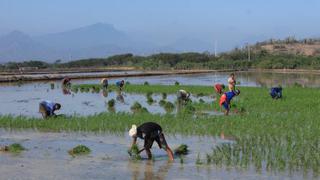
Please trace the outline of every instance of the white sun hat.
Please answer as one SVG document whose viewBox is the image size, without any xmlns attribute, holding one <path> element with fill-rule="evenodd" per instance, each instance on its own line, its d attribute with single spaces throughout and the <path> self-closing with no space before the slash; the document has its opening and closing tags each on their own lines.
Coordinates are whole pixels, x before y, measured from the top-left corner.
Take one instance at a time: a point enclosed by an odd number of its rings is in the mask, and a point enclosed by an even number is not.
<svg viewBox="0 0 320 180">
<path fill-rule="evenodd" d="M 132 137 L 137 134 L 137 127 L 134 123 L 129 131 L 129 136 Z"/>
</svg>

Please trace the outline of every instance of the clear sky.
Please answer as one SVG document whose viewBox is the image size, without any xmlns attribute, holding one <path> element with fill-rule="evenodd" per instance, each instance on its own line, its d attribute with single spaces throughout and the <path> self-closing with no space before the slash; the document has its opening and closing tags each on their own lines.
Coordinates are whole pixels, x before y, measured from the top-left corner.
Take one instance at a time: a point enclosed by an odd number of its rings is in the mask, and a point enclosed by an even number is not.
<svg viewBox="0 0 320 180">
<path fill-rule="evenodd" d="M 136 36 L 161 43 L 166 43 L 181 38 L 195 38 L 211 42 L 217 41 L 227 47 L 236 46 L 238 42 L 253 41 L 257 39 L 265 39 L 273 37 L 280 38 L 291 36 L 295 36 L 299 38 L 308 37 L 320 36 L 320 0 L 209 0 L 0 0 L 0 34 L 4 34 L 14 30 L 19 30 L 32 35 L 37 35 L 62 31 L 96 23 L 101 22 L 112 24 L 118 29 Z"/>
</svg>

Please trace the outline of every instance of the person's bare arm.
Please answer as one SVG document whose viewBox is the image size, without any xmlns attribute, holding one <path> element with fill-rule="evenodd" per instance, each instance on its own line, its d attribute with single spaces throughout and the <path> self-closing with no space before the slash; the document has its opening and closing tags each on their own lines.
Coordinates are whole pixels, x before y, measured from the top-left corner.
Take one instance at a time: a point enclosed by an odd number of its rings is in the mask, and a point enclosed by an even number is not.
<svg viewBox="0 0 320 180">
<path fill-rule="evenodd" d="M 132 149 L 133 145 L 135 145 L 137 141 L 137 137 L 133 137 L 133 141 L 132 142 L 131 147 Z"/>
</svg>

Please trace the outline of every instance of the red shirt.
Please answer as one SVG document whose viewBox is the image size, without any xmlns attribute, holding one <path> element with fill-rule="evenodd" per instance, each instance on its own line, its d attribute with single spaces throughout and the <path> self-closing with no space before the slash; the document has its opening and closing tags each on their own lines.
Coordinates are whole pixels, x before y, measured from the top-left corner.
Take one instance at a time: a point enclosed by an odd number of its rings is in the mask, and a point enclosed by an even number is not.
<svg viewBox="0 0 320 180">
<path fill-rule="evenodd" d="M 222 86 L 222 84 L 215 84 L 214 88 L 217 93 L 221 94 L 223 89 Z"/>
</svg>

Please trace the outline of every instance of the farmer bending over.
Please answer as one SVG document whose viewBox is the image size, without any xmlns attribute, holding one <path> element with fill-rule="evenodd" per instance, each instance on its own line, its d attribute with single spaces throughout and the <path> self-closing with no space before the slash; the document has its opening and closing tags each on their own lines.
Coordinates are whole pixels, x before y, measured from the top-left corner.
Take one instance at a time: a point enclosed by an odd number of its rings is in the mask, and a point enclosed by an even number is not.
<svg viewBox="0 0 320 180">
<path fill-rule="evenodd" d="M 186 92 L 188 91 L 183 90 L 179 90 L 177 95 L 178 99 L 178 100 L 182 101 L 180 100 L 184 101 L 188 101 L 190 96 L 190 93 Z"/>
<path fill-rule="evenodd" d="M 106 89 L 108 88 L 108 79 L 107 78 L 104 78 L 101 80 L 101 84 L 105 90 Z"/>
<path fill-rule="evenodd" d="M 71 81 L 70 83 L 71 79 L 67 77 L 65 77 L 62 81 L 62 86 L 70 86 L 71 85 Z"/>
<path fill-rule="evenodd" d="M 273 99 L 278 99 L 282 98 L 282 87 L 280 86 L 278 87 L 274 87 L 270 89 L 270 94 Z"/>
<path fill-rule="evenodd" d="M 171 150 L 166 141 L 163 133 L 162 130 L 161 126 L 156 123 L 152 122 L 147 122 L 137 127 L 136 125 L 132 125 L 132 127 L 129 131 L 129 135 L 133 138 L 132 146 L 131 147 L 137 143 L 137 138 L 143 139 L 144 141 L 144 148 L 139 151 L 138 154 L 145 150 L 149 160 L 150 159 L 152 158 L 152 155 L 150 150 L 152 146 L 154 141 L 156 141 L 160 149 L 164 149 L 167 153 L 170 160 L 173 161 L 174 159 L 172 150 Z"/>
<path fill-rule="evenodd" d="M 215 84 L 214 87 L 214 89 L 216 93 L 221 95 L 221 93 L 222 95 L 225 88 L 225 85 L 223 84 Z"/>
<path fill-rule="evenodd" d="M 118 81 L 117 80 L 116 85 L 120 90 L 121 91 L 122 91 L 124 84 L 124 80 L 120 80 L 122 81 Z"/>
<path fill-rule="evenodd" d="M 42 101 L 39 105 L 39 112 L 42 114 L 43 118 L 51 117 L 52 116 L 56 116 L 54 112 L 55 111 L 60 109 L 61 107 L 62 106 L 58 103 L 56 103 L 49 101 Z"/>
<path fill-rule="evenodd" d="M 221 107 L 223 106 L 225 110 L 225 113 L 223 114 L 227 115 L 229 114 L 231 102 L 232 98 L 239 95 L 240 94 L 240 90 L 235 90 L 237 91 L 230 91 L 225 93 L 221 96 L 219 104 L 220 104 L 220 108 Z"/>
</svg>

